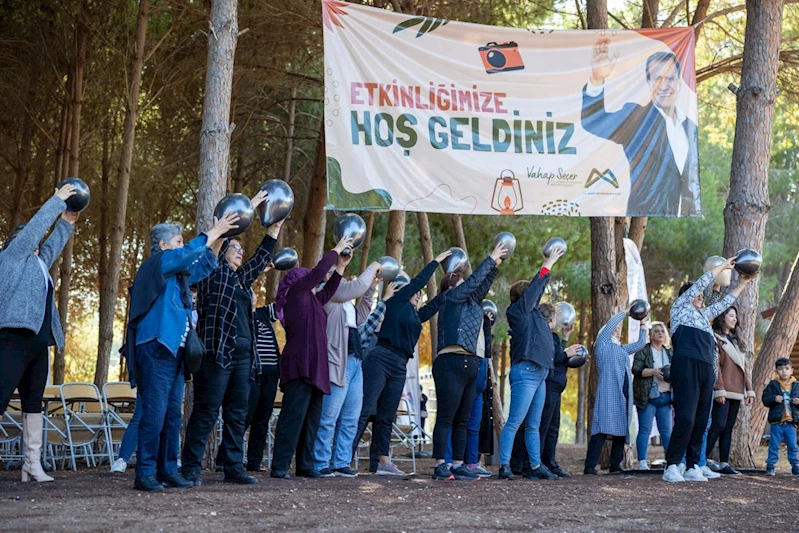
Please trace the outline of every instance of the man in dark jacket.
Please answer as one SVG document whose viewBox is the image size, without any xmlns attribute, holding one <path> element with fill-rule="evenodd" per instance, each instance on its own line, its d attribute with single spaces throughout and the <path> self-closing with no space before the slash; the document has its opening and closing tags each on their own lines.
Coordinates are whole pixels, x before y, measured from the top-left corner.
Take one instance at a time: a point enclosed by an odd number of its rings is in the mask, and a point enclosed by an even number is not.
<svg viewBox="0 0 799 533">
<path fill-rule="evenodd" d="M 786 445 L 788 458 L 794 476 L 799 476 L 799 448 L 797 444 L 797 425 L 799 425 L 799 382 L 793 376 L 792 366 L 790 360 L 785 358 L 781 358 L 776 361 L 775 366 L 778 378 L 770 382 L 762 394 L 762 402 L 769 409 L 768 420 L 770 427 L 769 453 L 766 462 L 766 476 L 775 476 L 775 466 L 778 460 L 780 444 L 784 441 Z"/>
</svg>

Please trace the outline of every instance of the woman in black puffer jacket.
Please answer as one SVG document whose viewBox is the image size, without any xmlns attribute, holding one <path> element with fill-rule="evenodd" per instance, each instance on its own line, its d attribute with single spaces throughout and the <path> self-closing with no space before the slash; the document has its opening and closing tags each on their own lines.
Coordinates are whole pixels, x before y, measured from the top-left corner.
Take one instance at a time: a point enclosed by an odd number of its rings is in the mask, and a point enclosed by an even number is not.
<svg viewBox="0 0 799 533">
<path fill-rule="evenodd" d="M 437 479 L 476 479 L 477 475 L 469 471 L 463 464 L 467 435 L 467 424 L 476 393 L 476 382 L 481 358 L 485 356 L 485 342 L 483 336 L 483 312 L 481 304 L 496 275 L 506 249 L 502 244 L 498 244 L 472 275 L 464 280 L 459 273 L 448 274 L 441 280 L 438 325 L 438 355 L 433 364 L 433 375 L 436 387 L 437 405 L 437 418 L 433 436 L 433 455 L 437 464 L 433 477 Z M 451 428 L 452 435 L 453 466 L 451 470 L 445 465 L 444 458 Z"/>
</svg>

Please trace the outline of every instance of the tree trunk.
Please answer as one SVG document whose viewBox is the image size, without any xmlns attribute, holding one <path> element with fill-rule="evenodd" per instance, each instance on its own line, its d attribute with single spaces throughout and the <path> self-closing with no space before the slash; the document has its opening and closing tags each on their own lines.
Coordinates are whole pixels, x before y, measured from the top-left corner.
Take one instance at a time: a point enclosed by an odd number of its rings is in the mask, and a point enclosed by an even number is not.
<svg viewBox="0 0 799 533">
<path fill-rule="evenodd" d="M 83 77 L 85 68 L 88 38 L 88 29 L 85 24 L 83 18 L 86 14 L 86 6 L 85 2 L 81 5 L 75 37 L 76 53 L 73 76 L 71 114 L 71 122 L 69 168 L 69 175 L 78 177 L 80 172 L 79 161 L 82 104 L 83 98 Z M 65 336 L 68 330 L 69 300 L 73 261 L 74 239 L 74 233 L 65 246 L 59 271 L 60 281 L 58 299 L 58 307 L 60 319 Z M 54 384 L 63 384 L 65 376 L 65 348 L 61 350 L 56 350 L 56 360 L 60 362 L 57 368 L 55 363 L 53 380 Z"/>
<path fill-rule="evenodd" d="M 139 109 L 138 104 L 145 51 L 146 37 L 149 14 L 149 0 L 140 0 L 136 28 L 136 37 L 133 57 L 130 68 L 130 85 L 127 96 L 121 152 L 117 174 L 117 190 L 116 207 L 110 242 L 110 253 L 108 261 L 108 271 L 101 289 L 99 308 L 99 333 L 97 363 L 95 373 L 95 383 L 99 388 L 107 381 L 111 350 L 113 339 L 116 306 L 122 266 L 122 247 L 124 242 L 127 206 L 137 120 Z"/>
<path fill-rule="evenodd" d="M 303 265 L 312 269 L 322 257 L 324 249 L 324 243 L 326 227 L 326 216 L 324 208 L 326 203 L 326 161 L 324 123 L 320 127 L 320 139 L 317 146 L 315 168 L 311 183 L 306 212 L 303 221 L 303 249 L 301 259 Z"/>
<path fill-rule="evenodd" d="M 507 368 L 509 345 L 509 339 L 507 338 L 503 340 L 501 345 L 499 374 L 500 378 L 499 389 L 501 402 L 504 404 L 507 373 Z"/>
<path fill-rule="evenodd" d="M 770 205 L 768 193 L 768 177 L 773 119 L 777 94 L 777 75 L 784 0 L 746 0 L 747 15 L 740 87 L 737 93 L 737 116 L 731 168 L 730 187 L 724 211 L 725 231 L 723 252 L 726 258 L 744 247 L 762 250 Z M 738 299 L 738 331 L 749 350 L 754 346 L 759 286 L 756 278 Z M 750 426 L 761 421 L 752 422 L 750 409 L 742 405 L 731 451 L 731 460 L 741 467 L 754 466 Z M 746 357 L 751 365 L 754 353 L 750 350 Z"/>
<path fill-rule="evenodd" d="M 206 79 L 203 107 L 202 128 L 200 136 L 200 167 L 196 229 L 197 233 L 208 229 L 212 225 L 214 208 L 225 194 L 229 171 L 230 149 L 230 138 L 235 125 L 230 123 L 234 58 L 238 37 L 237 0 L 216 0 L 211 3 L 210 31 L 208 35 L 208 47 Z M 209 468 L 214 469 L 217 449 L 216 434 L 215 429 L 210 436 L 206 456 L 206 464 Z M 191 415 L 193 404 L 193 386 L 188 386 L 184 406 L 184 427 Z"/>
<path fill-rule="evenodd" d="M 641 28 L 658 28 L 658 20 L 659 4 L 660 0 L 643 0 L 641 26 Z"/>
<path fill-rule="evenodd" d="M 429 220 L 428 216 L 426 212 L 417 212 L 417 221 L 421 246 L 423 254 L 423 260 L 425 265 L 430 263 L 434 258 L 433 254 L 432 241 Z M 430 326 L 430 330 L 431 362 L 435 359 L 437 352 L 437 341 L 438 335 L 437 320 L 434 316 L 429 322 Z M 437 295 L 436 278 L 435 272 L 427 282 L 427 296 L 429 302 Z"/>
<path fill-rule="evenodd" d="M 366 233 L 362 248 L 361 266 L 360 271 L 363 272 L 367 267 L 369 263 L 369 256 L 375 219 L 375 211 L 370 211 L 366 220 Z"/>
<path fill-rule="evenodd" d="M 586 420 L 586 367 L 584 365 L 579 368 L 578 375 L 578 394 L 577 411 L 575 429 L 575 442 L 578 444 L 584 444 L 586 440 L 585 424 Z M 581 301 L 579 305 L 579 320 L 580 322 L 578 334 L 578 344 L 585 344 L 586 322 L 587 310 L 586 301 Z"/>
<path fill-rule="evenodd" d="M 468 256 L 468 248 L 466 242 L 463 226 L 462 214 L 451 214 L 450 219 L 453 227 L 456 244 L 456 246 L 462 248 L 466 253 L 467 258 Z M 468 262 L 463 274 L 466 277 L 471 274 L 471 266 Z"/>
<path fill-rule="evenodd" d="M 781 357 L 788 357 L 796 342 L 799 331 L 799 253 L 794 262 L 788 282 L 777 307 L 774 316 L 763 341 L 760 352 L 754 363 L 752 373 L 752 383 L 756 396 L 749 414 L 750 425 L 747 432 L 741 434 L 743 443 L 739 444 L 745 457 L 749 454 L 754 454 L 758 447 L 766 426 L 767 418 L 767 410 L 760 400 L 763 391 L 774 375 L 775 361 Z M 736 427 L 735 434 L 740 432 L 740 428 Z M 734 445 L 738 444 L 734 438 Z M 739 424 L 744 421 L 739 419 Z"/>
<path fill-rule="evenodd" d="M 237 0 L 216 0 L 211 3 L 211 17 L 208 44 L 207 65 L 200 145 L 200 162 L 198 204 L 196 223 L 197 233 L 208 229 L 212 224 L 213 212 L 216 205 L 226 193 L 226 188 L 230 156 L 230 138 L 235 125 L 230 123 L 234 58 L 238 38 L 237 7 Z"/>
<path fill-rule="evenodd" d="M 402 258 L 405 227 L 405 211 L 390 211 L 389 215 L 386 239 L 386 255 L 394 257 L 401 266 L 402 264 Z"/>
</svg>

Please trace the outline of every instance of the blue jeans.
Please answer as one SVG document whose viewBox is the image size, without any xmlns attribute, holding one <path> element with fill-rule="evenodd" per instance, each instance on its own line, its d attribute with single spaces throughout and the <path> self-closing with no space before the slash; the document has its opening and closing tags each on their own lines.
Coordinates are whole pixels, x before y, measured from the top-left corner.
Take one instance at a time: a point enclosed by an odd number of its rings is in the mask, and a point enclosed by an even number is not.
<svg viewBox="0 0 799 533">
<path fill-rule="evenodd" d="M 135 451 L 138 443 L 139 425 L 143 410 L 141 406 L 141 402 L 137 401 L 133 415 L 124 433 L 120 446 L 118 456 L 119 459 L 123 459 L 126 463 L 130 462 L 130 458 Z"/>
<path fill-rule="evenodd" d="M 483 401 L 483 393 L 486 387 L 488 372 L 488 359 L 483 358 L 480 362 L 476 385 L 476 393 L 474 401 L 467 424 L 467 437 L 464 463 L 469 464 L 477 464 L 479 460 L 479 433 L 482 421 Z M 450 465 L 453 461 L 452 456 L 451 428 L 445 454 L 445 462 Z"/>
<path fill-rule="evenodd" d="M 788 460 L 792 467 L 799 466 L 799 448 L 797 445 L 797 429 L 793 424 L 788 423 L 784 424 L 770 424 L 770 437 L 768 455 L 766 462 L 767 467 L 772 467 L 777 464 L 779 453 L 780 443 L 785 442 L 787 449 L 787 454 Z"/>
<path fill-rule="evenodd" d="M 316 470 L 322 470 L 326 468 L 338 469 L 348 467 L 352 458 L 352 451 L 357 429 L 363 401 L 363 383 L 362 360 L 351 355 L 347 358 L 346 379 L 346 386 L 339 386 L 331 383 L 331 394 L 324 396 L 321 418 L 313 448 L 315 465 Z"/>
<path fill-rule="evenodd" d="M 176 474 L 182 413 L 181 409 L 184 391 L 183 352 L 181 347 L 175 356 L 157 340 L 153 340 L 137 347 L 138 381 L 138 400 L 141 412 L 138 430 L 138 440 L 136 474 L 138 478 L 160 474 Z"/>
<path fill-rule="evenodd" d="M 672 419 L 671 396 L 670 392 L 660 394 L 658 398 L 648 400 L 645 409 L 638 411 L 639 430 L 636 441 L 637 454 L 639 461 L 647 459 L 647 453 L 653 422 L 656 419 L 664 450 L 668 449 L 670 439 L 672 430 Z"/>
<path fill-rule="evenodd" d="M 510 409 L 508 419 L 501 433 L 500 442 L 500 464 L 505 465 L 509 464 L 512 452 L 515 435 L 521 425 L 526 422 L 525 437 L 525 443 L 528 451 L 531 467 L 536 468 L 540 463 L 540 443 L 539 426 L 546 396 L 545 380 L 548 374 L 548 370 L 527 360 L 512 366 L 509 375 L 511 390 Z"/>
</svg>

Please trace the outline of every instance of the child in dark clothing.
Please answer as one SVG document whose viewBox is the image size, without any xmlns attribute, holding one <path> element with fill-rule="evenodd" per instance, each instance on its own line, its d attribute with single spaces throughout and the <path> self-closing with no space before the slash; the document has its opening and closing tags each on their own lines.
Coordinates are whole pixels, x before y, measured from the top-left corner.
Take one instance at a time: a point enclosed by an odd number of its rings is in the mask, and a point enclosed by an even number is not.
<svg viewBox="0 0 799 533">
<path fill-rule="evenodd" d="M 780 444 L 784 441 L 786 445 L 788 459 L 792 467 L 793 476 L 799 476 L 799 448 L 797 444 L 797 426 L 799 422 L 799 382 L 792 375 L 793 371 L 790 359 L 781 358 L 776 361 L 775 366 L 778 378 L 770 382 L 763 392 L 762 397 L 763 404 L 769 408 L 768 419 L 770 426 L 770 436 L 768 456 L 766 462 L 766 476 L 775 476 L 775 466 L 778 460 Z"/>
</svg>

